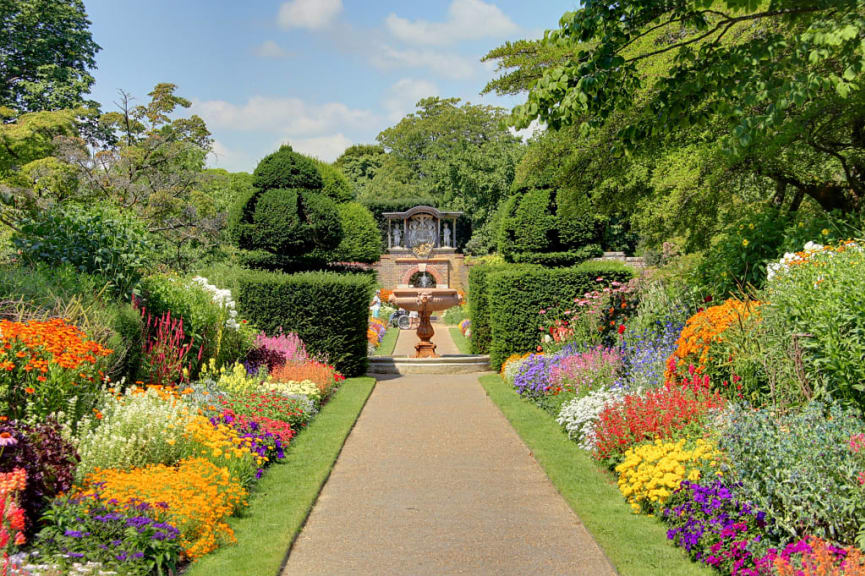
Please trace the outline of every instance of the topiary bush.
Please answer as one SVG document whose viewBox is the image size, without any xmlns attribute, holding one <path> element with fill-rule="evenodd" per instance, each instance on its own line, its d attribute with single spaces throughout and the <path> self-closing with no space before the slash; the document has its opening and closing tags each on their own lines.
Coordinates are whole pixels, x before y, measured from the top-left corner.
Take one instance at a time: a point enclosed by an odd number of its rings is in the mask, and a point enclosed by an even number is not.
<svg viewBox="0 0 865 576">
<path fill-rule="evenodd" d="M 337 168 L 330 164 L 320 161 L 315 162 L 321 176 L 323 182 L 321 191 L 324 195 L 338 203 L 343 203 L 353 201 L 355 196 L 353 188 L 351 184 L 344 174 Z"/>
<path fill-rule="evenodd" d="M 570 251 L 562 252 L 545 252 L 523 253 L 514 254 L 513 259 L 514 263 L 536 264 L 548 267 L 559 267 L 574 266 L 592 258 L 598 257 L 603 255 L 603 251 L 599 244 L 591 244 Z"/>
<path fill-rule="evenodd" d="M 274 334 L 280 329 L 298 334 L 312 354 L 322 355 L 347 377 L 364 374 L 367 366 L 367 337 L 368 309 L 374 285 L 366 275 L 341 275 L 329 272 L 308 272 L 290 275 L 259 271 L 249 271 L 239 276 L 238 304 L 241 314 L 267 333 Z"/>
<path fill-rule="evenodd" d="M 489 350 L 491 340 L 490 317 L 490 306 L 488 290 L 488 277 L 490 273 L 506 268 L 501 264 L 486 264 L 471 267 L 469 273 L 469 315 L 472 327 L 471 350 L 473 354 L 487 354 Z"/>
<path fill-rule="evenodd" d="M 555 249 L 558 243 L 557 238 L 555 210 L 552 191 L 548 189 L 532 189 L 519 196 L 512 197 L 508 202 L 500 226 L 499 250 L 508 261 L 512 261 L 515 253 L 540 252 Z"/>
<path fill-rule="evenodd" d="M 381 239 L 378 224 L 370 211 L 361 204 L 354 202 L 348 202 L 337 206 L 343 232 L 343 239 L 331 255 L 329 259 L 334 262 L 350 262 L 373 263 L 377 262 L 381 254 Z"/>
<path fill-rule="evenodd" d="M 120 295 L 128 295 L 138 281 L 143 270 L 149 266 L 153 252 L 148 233 L 142 224 L 133 218 L 107 206 L 98 206 L 87 208 L 69 206 L 61 207 L 38 213 L 22 222 L 12 237 L 14 247 L 19 251 L 21 259 L 31 263 L 43 263 L 53 266 L 69 264 L 75 267 L 79 272 L 100 275 L 111 280 L 113 292 Z"/>
<path fill-rule="evenodd" d="M 632 278 L 634 271 L 618 262 L 596 262 L 592 261 L 570 268 L 546 268 L 534 265 L 514 265 L 490 271 L 484 279 L 487 283 L 485 290 L 490 336 L 489 352 L 492 366 L 497 370 L 508 356 L 534 351 L 539 343 L 539 311 L 546 307 L 562 305 L 598 287 L 607 285 L 613 281 L 626 282 Z M 476 287 L 472 285 L 470 275 L 470 293 L 474 295 Z M 471 321 L 475 330 L 475 314 Z"/>
<path fill-rule="evenodd" d="M 254 172 L 255 190 L 244 195 L 233 208 L 229 216 L 229 227 L 232 238 L 243 251 L 241 258 L 250 267 L 284 270 L 288 271 L 325 266 L 330 252 L 339 245 L 343 237 L 341 222 L 336 203 L 322 193 L 323 180 L 313 160 L 296 153 L 288 146 L 283 146 L 276 152 L 264 158 Z"/>
<path fill-rule="evenodd" d="M 259 192 L 274 189 L 306 189 L 321 192 L 324 182 L 315 160 L 294 152 L 291 146 L 283 145 L 275 152 L 265 157 L 261 160 L 253 173 L 253 185 Z"/>
<path fill-rule="evenodd" d="M 559 240 L 562 245 L 574 248 L 598 242 L 601 235 L 600 223 L 594 212 L 590 199 L 580 192 L 576 192 L 572 190 L 560 189 L 556 194 L 556 225 L 558 232 Z"/>
</svg>

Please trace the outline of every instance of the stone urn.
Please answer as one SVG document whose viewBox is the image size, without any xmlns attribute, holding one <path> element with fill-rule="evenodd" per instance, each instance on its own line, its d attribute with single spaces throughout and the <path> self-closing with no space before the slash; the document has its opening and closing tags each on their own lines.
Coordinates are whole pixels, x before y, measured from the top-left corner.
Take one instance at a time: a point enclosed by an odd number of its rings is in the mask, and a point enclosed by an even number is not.
<svg viewBox="0 0 865 576">
<path fill-rule="evenodd" d="M 431 340 L 434 334 L 434 330 L 430 321 L 431 312 L 443 310 L 459 305 L 461 301 L 461 297 L 455 289 L 441 288 L 399 288 L 394 290 L 388 301 L 399 308 L 411 311 L 417 311 L 419 316 L 420 324 L 416 332 L 419 340 L 415 346 L 416 352 L 415 358 L 430 358 L 439 357 L 436 353 L 436 346 Z"/>
</svg>

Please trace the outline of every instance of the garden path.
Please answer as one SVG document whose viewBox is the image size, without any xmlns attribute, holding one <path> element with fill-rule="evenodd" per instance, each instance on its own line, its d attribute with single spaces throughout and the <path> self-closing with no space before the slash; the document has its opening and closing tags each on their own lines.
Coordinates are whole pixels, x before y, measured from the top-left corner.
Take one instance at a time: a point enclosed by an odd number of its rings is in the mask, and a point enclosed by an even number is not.
<svg viewBox="0 0 865 576">
<path fill-rule="evenodd" d="M 283 575 L 478 574 L 516 575 L 543 574 L 614 575 L 614 570 L 582 524 L 550 482 L 525 445 L 480 386 L 477 374 L 455 375 L 406 375 L 380 381 L 369 399 L 289 557 Z"/>
<path fill-rule="evenodd" d="M 435 333 L 432 340 L 437 346 L 436 352 L 440 355 L 460 354 L 459 350 L 450 335 L 449 326 L 439 321 L 433 321 L 432 323 Z M 415 330 L 401 330 L 392 356 L 413 356 L 416 352 L 414 347 L 418 340 Z"/>
</svg>

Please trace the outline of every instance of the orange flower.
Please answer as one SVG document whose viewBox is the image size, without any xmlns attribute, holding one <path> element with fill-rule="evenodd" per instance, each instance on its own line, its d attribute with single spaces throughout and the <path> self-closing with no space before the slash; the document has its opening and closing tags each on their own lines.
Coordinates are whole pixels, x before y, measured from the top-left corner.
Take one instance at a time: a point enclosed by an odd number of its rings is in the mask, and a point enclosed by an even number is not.
<svg viewBox="0 0 865 576">
<path fill-rule="evenodd" d="M 27 387 L 23 390 L 28 394 L 34 394 L 35 392 L 34 388 L 30 387 Z"/>
</svg>

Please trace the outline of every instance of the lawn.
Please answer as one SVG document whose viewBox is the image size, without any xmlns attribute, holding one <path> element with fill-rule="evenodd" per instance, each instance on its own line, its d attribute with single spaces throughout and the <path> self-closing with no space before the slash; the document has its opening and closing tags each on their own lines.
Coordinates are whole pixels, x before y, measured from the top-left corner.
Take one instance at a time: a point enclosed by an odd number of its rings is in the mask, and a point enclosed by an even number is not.
<svg viewBox="0 0 865 576">
<path fill-rule="evenodd" d="M 459 327 L 450 327 L 449 330 L 451 337 L 461 354 L 471 354 L 471 349 L 469 341 L 465 337 L 460 330 Z"/>
<path fill-rule="evenodd" d="M 394 326 L 389 326 L 381 342 L 374 355 L 377 356 L 390 356 L 393 354 L 400 330 Z"/>
<path fill-rule="evenodd" d="M 345 441 L 375 384 L 372 378 L 354 378 L 346 381 L 340 390 L 291 446 L 282 462 L 271 467 L 256 486 L 248 506 L 241 515 L 229 520 L 237 538 L 237 545 L 224 547 L 196 562 L 185 572 L 186 576 L 207 576 L 216 574 L 252 576 L 275 576 L 280 572 L 288 551 L 302 527 L 332 469 Z"/>
<path fill-rule="evenodd" d="M 489 396 L 496 403 L 529 448 L 552 482 L 594 537 L 621 576 L 695 576 L 716 574 L 710 569 L 689 560 L 683 551 L 672 546 L 667 540 L 665 527 L 654 518 L 632 514 L 617 488 L 614 477 L 569 439 L 552 417 L 536 406 L 523 400 L 496 374 L 481 377 L 481 383 Z"/>
</svg>

